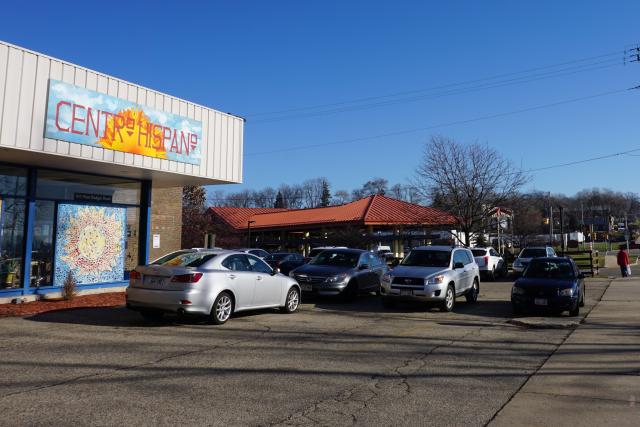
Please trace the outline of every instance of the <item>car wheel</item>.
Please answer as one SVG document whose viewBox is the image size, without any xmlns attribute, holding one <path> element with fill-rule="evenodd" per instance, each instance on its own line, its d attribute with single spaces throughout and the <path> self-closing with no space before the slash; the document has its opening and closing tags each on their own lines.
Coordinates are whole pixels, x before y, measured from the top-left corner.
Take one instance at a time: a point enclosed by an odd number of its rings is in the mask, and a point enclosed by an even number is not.
<svg viewBox="0 0 640 427">
<path fill-rule="evenodd" d="M 393 298 L 387 297 L 383 297 L 382 300 L 382 305 L 387 308 L 391 308 L 396 306 L 396 302 Z"/>
<path fill-rule="evenodd" d="M 352 302 L 356 299 L 357 293 L 357 284 L 355 281 L 351 281 L 343 291 L 341 295 L 344 302 Z"/>
<path fill-rule="evenodd" d="M 281 307 L 281 312 L 289 314 L 296 312 L 299 306 L 300 302 L 300 292 L 296 287 L 292 287 L 287 294 L 285 305 L 284 307 Z"/>
<path fill-rule="evenodd" d="M 477 300 L 479 292 L 479 284 L 477 279 L 474 279 L 473 285 L 465 295 L 466 301 L 469 303 L 475 303 Z"/>
<path fill-rule="evenodd" d="M 231 295 L 227 292 L 221 292 L 217 297 L 214 302 L 212 310 L 210 315 L 212 324 L 219 325 L 226 323 L 229 318 L 230 318 L 233 311 L 233 301 Z"/>
<path fill-rule="evenodd" d="M 453 284 L 450 284 L 447 288 L 444 301 L 442 302 L 440 307 L 441 311 L 445 312 L 449 312 L 452 311 L 455 304 L 455 289 Z"/>
<path fill-rule="evenodd" d="M 581 295 L 580 303 L 580 307 L 584 307 L 585 303 L 585 289 L 583 289 Z"/>
<path fill-rule="evenodd" d="M 578 316 L 580 311 L 580 306 L 579 302 L 576 301 L 575 306 L 569 311 L 569 315 L 573 317 Z"/>
<path fill-rule="evenodd" d="M 516 304 L 512 304 L 512 308 L 514 316 L 515 315 L 519 315 L 523 313 L 524 309 Z"/>
<path fill-rule="evenodd" d="M 148 310 L 141 310 L 140 313 L 143 318 L 148 321 L 157 322 L 162 320 L 164 313 L 160 311 L 156 310 L 150 310 L 146 309 Z"/>
<path fill-rule="evenodd" d="M 495 281 L 496 279 L 496 274 L 495 265 L 494 267 L 493 265 L 492 270 L 490 274 L 490 277 L 489 277 L 491 281 Z"/>
</svg>

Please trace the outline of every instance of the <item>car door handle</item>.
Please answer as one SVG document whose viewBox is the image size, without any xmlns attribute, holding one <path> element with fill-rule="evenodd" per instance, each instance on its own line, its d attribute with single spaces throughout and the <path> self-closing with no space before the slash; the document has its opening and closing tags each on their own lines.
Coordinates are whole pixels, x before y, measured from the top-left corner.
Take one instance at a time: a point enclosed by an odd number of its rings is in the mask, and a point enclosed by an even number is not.
<svg viewBox="0 0 640 427">
<path fill-rule="evenodd" d="M 233 274 L 230 274 L 227 276 L 231 279 L 235 279 L 236 277 L 237 276 Z"/>
</svg>

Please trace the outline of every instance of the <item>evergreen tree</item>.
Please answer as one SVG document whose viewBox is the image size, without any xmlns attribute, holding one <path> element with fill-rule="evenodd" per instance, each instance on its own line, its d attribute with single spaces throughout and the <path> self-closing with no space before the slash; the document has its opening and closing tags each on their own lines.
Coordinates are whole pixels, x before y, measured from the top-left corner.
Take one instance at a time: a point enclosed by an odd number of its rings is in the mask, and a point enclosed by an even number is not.
<svg viewBox="0 0 640 427">
<path fill-rule="evenodd" d="M 279 192 L 277 193 L 274 205 L 274 208 L 285 208 L 285 205 L 283 196 L 281 191 L 277 191 Z"/>
<path fill-rule="evenodd" d="M 322 189 L 320 207 L 326 207 L 330 205 L 331 197 L 330 189 L 327 180 L 323 180 L 322 183 Z"/>
</svg>

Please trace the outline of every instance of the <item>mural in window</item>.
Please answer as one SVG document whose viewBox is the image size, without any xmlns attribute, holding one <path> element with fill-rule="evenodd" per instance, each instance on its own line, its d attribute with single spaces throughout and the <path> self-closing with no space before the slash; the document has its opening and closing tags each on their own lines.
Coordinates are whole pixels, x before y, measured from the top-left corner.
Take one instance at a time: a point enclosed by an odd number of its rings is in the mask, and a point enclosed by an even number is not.
<svg viewBox="0 0 640 427">
<path fill-rule="evenodd" d="M 79 284 L 88 284 L 120 281 L 124 279 L 126 208 L 67 204 L 59 204 L 56 235 L 54 285 L 61 286 L 68 272 L 72 272 Z"/>
</svg>

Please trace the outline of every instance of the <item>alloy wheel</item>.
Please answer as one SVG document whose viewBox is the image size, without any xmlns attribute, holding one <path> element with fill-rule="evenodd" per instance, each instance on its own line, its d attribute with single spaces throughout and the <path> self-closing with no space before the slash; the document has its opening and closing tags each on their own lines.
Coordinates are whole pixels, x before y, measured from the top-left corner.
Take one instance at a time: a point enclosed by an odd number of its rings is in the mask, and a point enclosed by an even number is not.
<svg viewBox="0 0 640 427">
<path fill-rule="evenodd" d="M 216 308 L 216 319 L 220 322 L 225 322 L 229 319 L 231 312 L 232 303 L 230 298 L 226 295 L 222 295 L 219 299 Z"/>
<path fill-rule="evenodd" d="M 454 302 L 453 290 L 450 286 L 447 290 L 446 296 L 445 299 L 446 308 L 450 311 L 453 306 Z"/>
<path fill-rule="evenodd" d="M 289 292 L 287 302 L 287 308 L 289 312 L 294 312 L 297 308 L 299 304 L 299 297 L 298 292 L 294 289 L 293 289 Z"/>
</svg>

